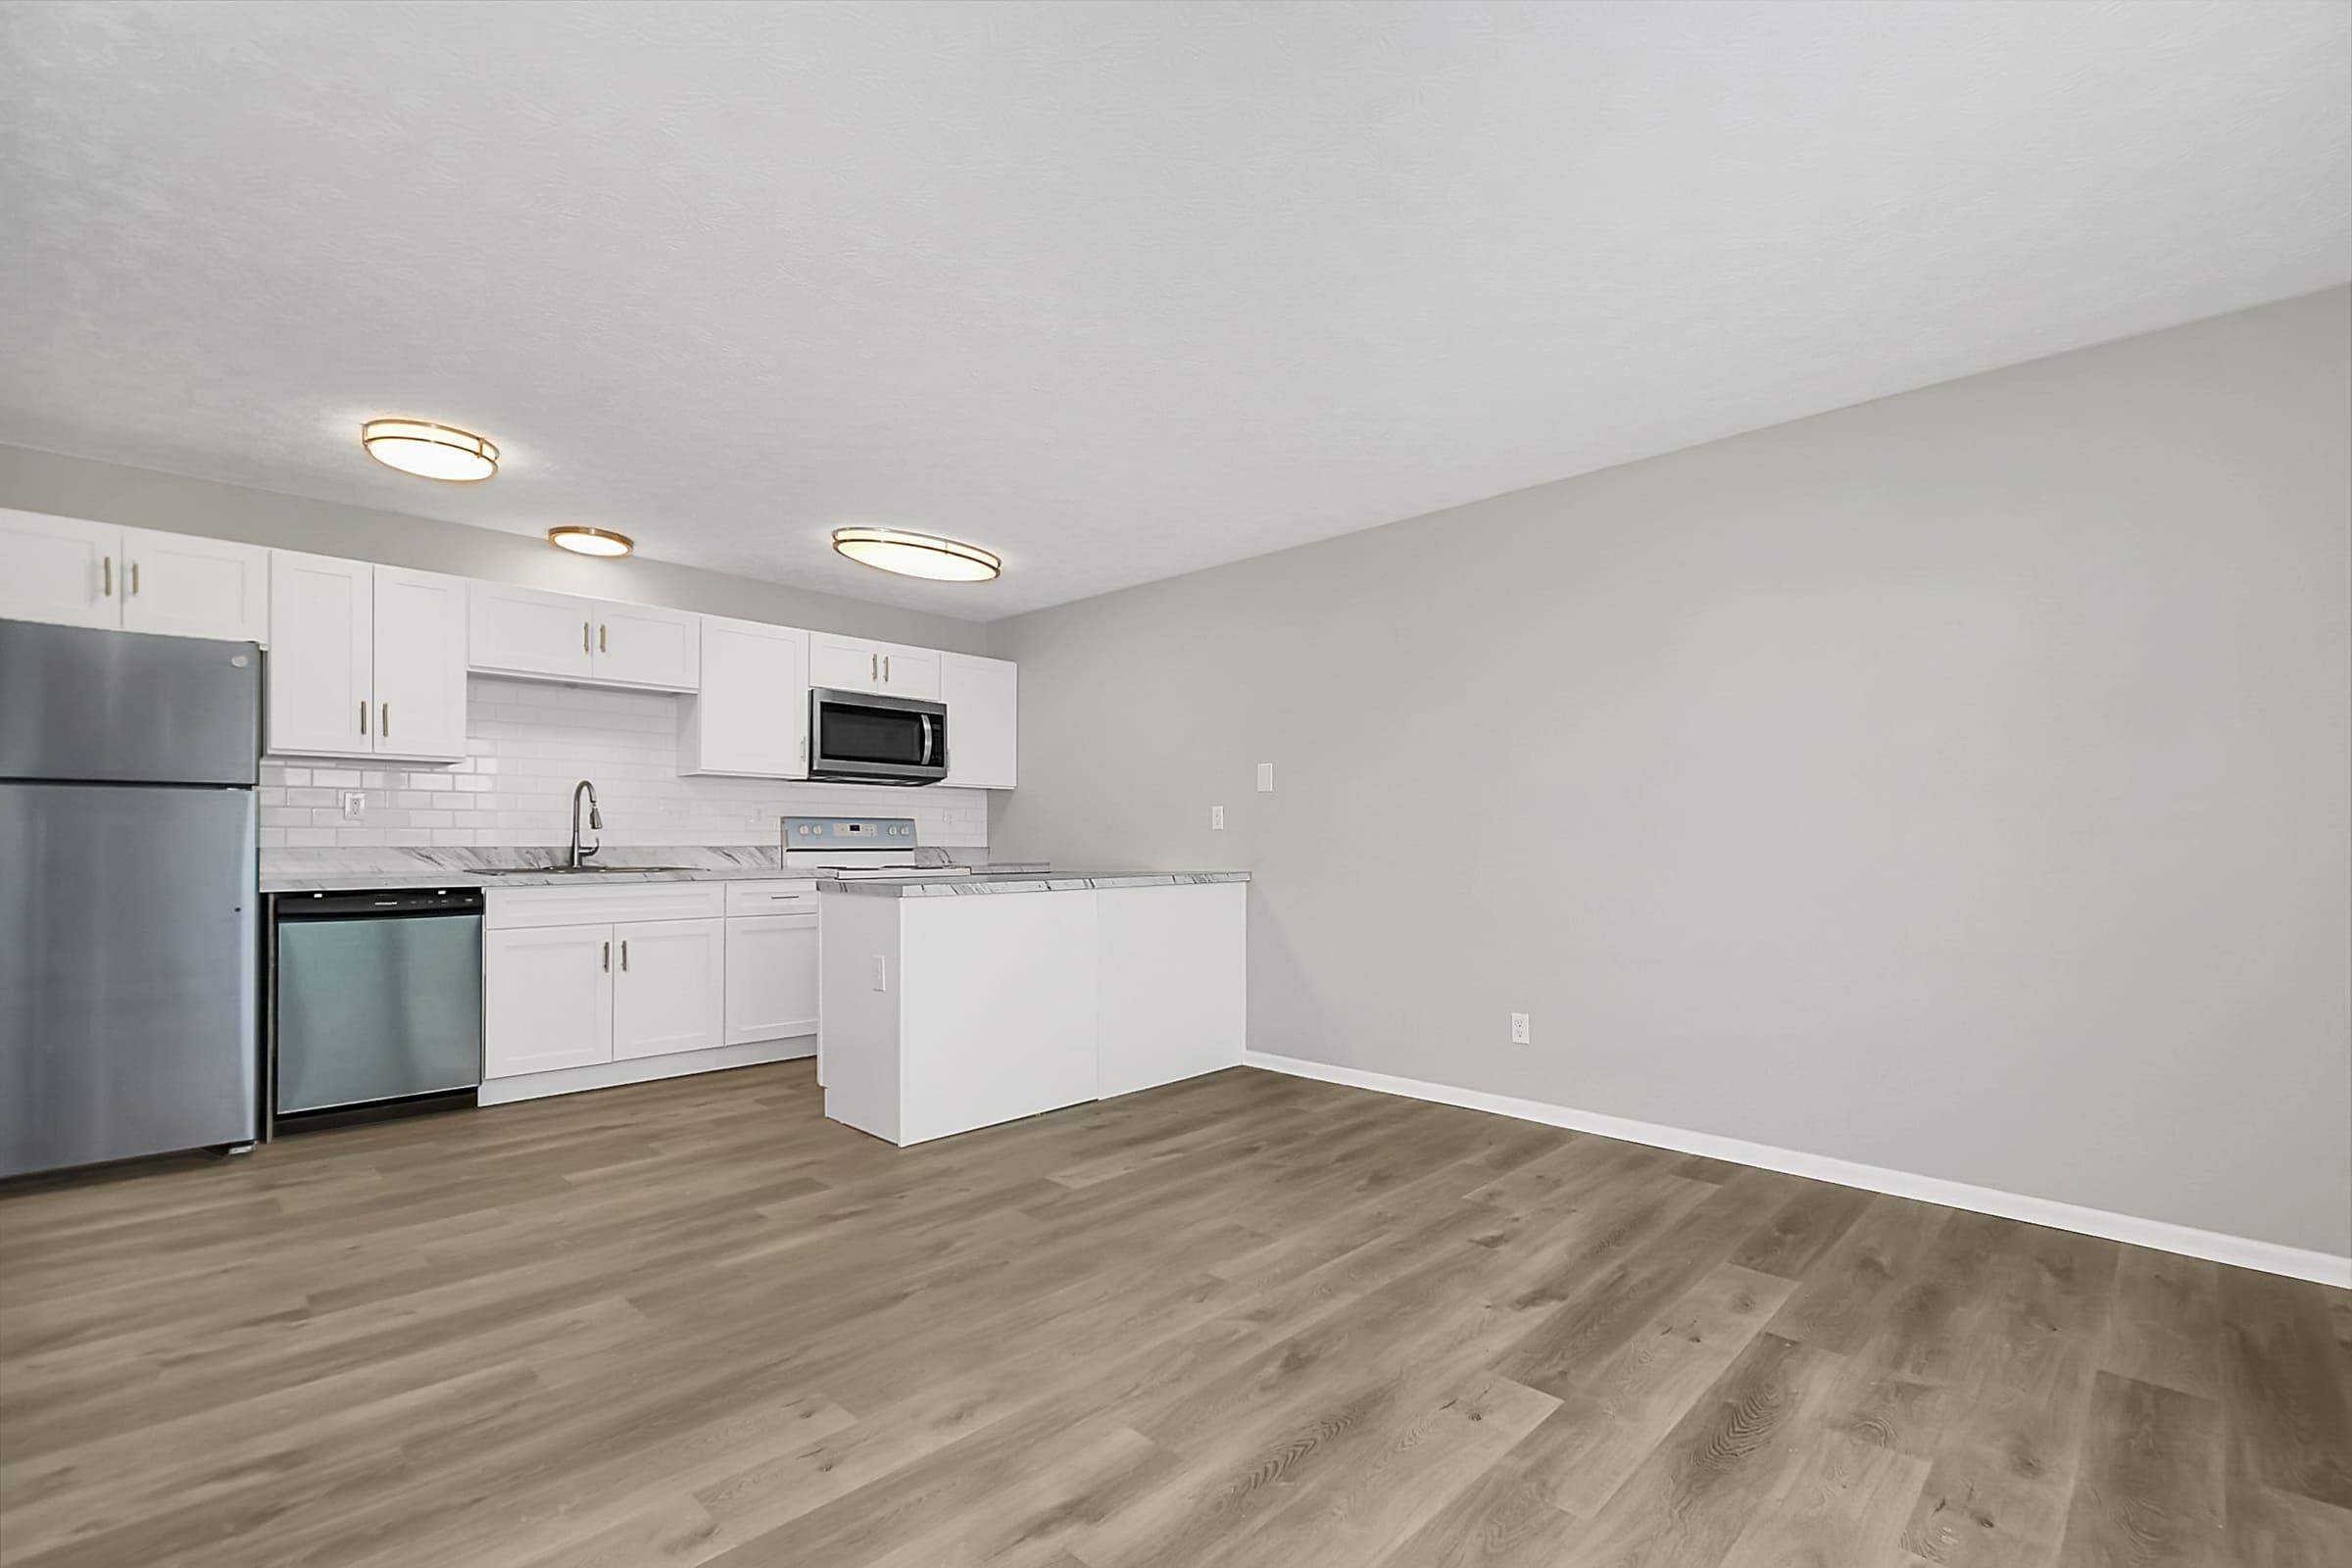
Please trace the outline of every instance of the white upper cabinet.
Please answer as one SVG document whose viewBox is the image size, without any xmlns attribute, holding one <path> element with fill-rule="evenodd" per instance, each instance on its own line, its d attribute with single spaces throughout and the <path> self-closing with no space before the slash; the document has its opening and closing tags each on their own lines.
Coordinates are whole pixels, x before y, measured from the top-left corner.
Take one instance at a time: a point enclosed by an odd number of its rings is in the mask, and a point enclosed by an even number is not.
<svg viewBox="0 0 2352 1568">
<path fill-rule="evenodd" d="M 0 510 L 0 617 L 92 627 L 115 627 L 121 623 L 121 601 L 118 595 L 122 531 L 120 527 L 26 512 Z"/>
<path fill-rule="evenodd" d="M 823 633 L 810 633 L 809 683 L 813 687 L 887 694 L 915 699 L 939 700 L 941 689 L 941 654 L 935 651 Z"/>
<path fill-rule="evenodd" d="M 1017 666 L 1011 662 L 949 653 L 940 656 L 943 699 L 948 710 L 949 774 L 945 782 L 951 786 L 1009 789 L 1015 787 L 1017 760 Z"/>
<path fill-rule="evenodd" d="M 596 651 L 591 675 L 598 682 L 690 692 L 699 688 L 701 617 L 697 614 L 654 607 L 611 603 L 597 606 Z"/>
<path fill-rule="evenodd" d="M 268 552 L 260 547 L 24 512 L 0 510 L 0 617 L 185 636 L 268 642 Z"/>
<path fill-rule="evenodd" d="M 271 754 L 457 760 L 466 756 L 465 631 L 465 582 L 437 574 L 281 551 L 270 553 L 269 603 L 274 636 L 267 689 L 267 747 Z"/>
<path fill-rule="evenodd" d="M 678 769 L 683 774 L 719 774 L 805 779 L 808 769 L 808 634 L 800 630 L 710 616 L 702 616 L 698 693 L 681 705 Z"/>
<path fill-rule="evenodd" d="M 481 672 L 689 692 L 696 688 L 700 658 L 699 617 L 692 613 L 475 581 L 471 586 L 467 641 L 470 667 Z"/>
<path fill-rule="evenodd" d="M 269 553 L 262 547 L 127 527 L 122 532 L 122 580 L 121 584 L 122 629 L 181 636 L 269 642 Z"/>
<path fill-rule="evenodd" d="M 467 643 L 470 667 L 478 671 L 582 681 L 590 677 L 594 654 L 594 602 L 561 594 L 476 581 L 470 584 Z"/>
<path fill-rule="evenodd" d="M 363 563 L 278 551 L 270 553 L 270 612 L 275 635 L 267 670 L 265 739 L 268 752 L 342 756 L 368 755 L 373 750 L 373 566 Z"/>
<path fill-rule="evenodd" d="M 466 637 L 468 588 L 464 578 L 380 565 L 373 568 L 373 692 L 377 707 L 373 737 L 375 754 L 457 761 L 467 756 Z"/>
</svg>

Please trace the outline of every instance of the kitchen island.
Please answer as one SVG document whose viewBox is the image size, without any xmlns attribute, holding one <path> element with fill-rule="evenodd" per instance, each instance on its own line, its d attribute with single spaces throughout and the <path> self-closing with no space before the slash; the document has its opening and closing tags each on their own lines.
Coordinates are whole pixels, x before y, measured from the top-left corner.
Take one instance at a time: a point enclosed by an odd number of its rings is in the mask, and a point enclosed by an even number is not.
<svg viewBox="0 0 2352 1568">
<path fill-rule="evenodd" d="M 1238 1065 L 1246 1046 L 1246 871 L 1050 870 L 819 880 L 819 1073 L 828 1116 L 902 1147 Z"/>
</svg>

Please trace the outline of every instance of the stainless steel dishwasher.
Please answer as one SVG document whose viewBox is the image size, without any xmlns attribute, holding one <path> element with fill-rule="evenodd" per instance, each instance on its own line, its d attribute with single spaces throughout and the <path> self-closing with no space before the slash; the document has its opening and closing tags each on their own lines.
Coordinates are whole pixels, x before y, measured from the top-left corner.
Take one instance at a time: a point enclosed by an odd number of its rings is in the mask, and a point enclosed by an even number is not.
<svg viewBox="0 0 2352 1568">
<path fill-rule="evenodd" d="M 281 894 L 276 898 L 273 1110 L 287 1130 L 367 1107 L 428 1107 L 478 1090 L 482 1067 L 482 893 L 475 889 Z"/>
</svg>

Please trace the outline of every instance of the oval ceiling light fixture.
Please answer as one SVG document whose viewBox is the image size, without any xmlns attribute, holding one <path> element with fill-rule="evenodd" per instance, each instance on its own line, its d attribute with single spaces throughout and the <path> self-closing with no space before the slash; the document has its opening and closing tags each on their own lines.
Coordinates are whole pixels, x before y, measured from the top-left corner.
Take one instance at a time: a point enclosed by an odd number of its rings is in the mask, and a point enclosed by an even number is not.
<svg viewBox="0 0 2352 1568">
<path fill-rule="evenodd" d="M 1001 558 L 976 546 L 956 540 L 888 528 L 847 527 L 835 530 L 831 536 L 833 550 L 858 563 L 896 574 L 942 581 L 973 582 L 991 580 L 1002 575 Z"/>
<path fill-rule="evenodd" d="M 402 418 L 380 418 L 365 422 L 360 429 L 363 446 L 371 457 L 392 467 L 414 475 L 453 482 L 474 482 L 490 478 L 498 469 L 499 449 L 487 439 L 467 431 L 424 420 Z"/>
<path fill-rule="evenodd" d="M 547 536 L 552 545 L 581 555 L 605 558 L 627 557 L 633 550 L 633 539 L 616 532 L 580 525 L 562 525 L 549 530 Z"/>
</svg>

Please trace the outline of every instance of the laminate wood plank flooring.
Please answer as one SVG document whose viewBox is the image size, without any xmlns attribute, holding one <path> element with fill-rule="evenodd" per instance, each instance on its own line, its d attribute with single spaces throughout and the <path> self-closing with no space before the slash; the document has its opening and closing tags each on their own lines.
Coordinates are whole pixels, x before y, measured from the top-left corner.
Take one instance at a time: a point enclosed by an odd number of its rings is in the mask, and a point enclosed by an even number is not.
<svg viewBox="0 0 2352 1568">
<path fill-rule="evenodd" d="M 1456 1109 L 1241 1069 L 901 1152 L 824 1120 L 808 1062 L 285 1139 L 237 1160 L 182 1159 L 0 1186 L 0 1564 L 12 1568 L 638 1568 L 642 1565 L 829 1568 L 2341 1568 L 2352 1561 L 2352 1295 L 2085 1238 Z"/>
</svg>

